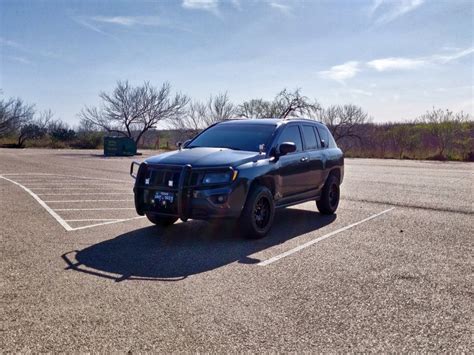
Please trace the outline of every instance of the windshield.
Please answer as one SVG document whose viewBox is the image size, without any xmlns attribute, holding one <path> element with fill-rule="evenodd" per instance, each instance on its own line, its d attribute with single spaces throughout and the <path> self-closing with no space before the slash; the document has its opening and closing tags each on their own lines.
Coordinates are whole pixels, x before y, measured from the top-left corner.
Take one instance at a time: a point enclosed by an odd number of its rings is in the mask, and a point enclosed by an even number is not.
<svg viewBox="0 0 474 355">
<path fill-rule="evenodd" d="M 205 131 L 189 143 L 185 148 L 206 147 L 216 147 L 247 151 L 259 151 L 259 144 L 268 144 L 276 125 L 244 124 L 219 124 Z"/>
</svg>

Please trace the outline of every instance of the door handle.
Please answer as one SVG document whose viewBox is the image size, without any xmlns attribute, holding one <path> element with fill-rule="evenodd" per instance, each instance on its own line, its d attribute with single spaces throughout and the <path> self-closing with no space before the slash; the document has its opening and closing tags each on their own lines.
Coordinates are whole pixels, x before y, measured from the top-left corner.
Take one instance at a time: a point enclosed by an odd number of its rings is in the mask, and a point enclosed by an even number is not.
<svg viewBox="0 0 474 355">
<path fill-rule="evenodd" d="M 309 161 L 309 158 L 308 157 L 304 157 L 300 159 L 300 162 L 305 162 Z"/>
</svg>

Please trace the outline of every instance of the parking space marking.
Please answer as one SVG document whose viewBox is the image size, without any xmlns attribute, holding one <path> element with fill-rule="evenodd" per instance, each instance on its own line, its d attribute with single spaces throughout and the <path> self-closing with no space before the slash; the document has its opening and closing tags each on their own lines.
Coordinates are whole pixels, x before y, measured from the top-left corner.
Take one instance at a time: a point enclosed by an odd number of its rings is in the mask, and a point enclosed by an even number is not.
<svg viewBox="0 0 474 355">
<path fill-rule="evenodd" d="M 115 218 L 113 219 L 68 219 L 64 221 L 69 222 L 81 222 L 98 221 L 119 221 L 123 219 L 119 219 Z"/>
<path fill-rule="evenodd" d="M 96 187 L 90 186 L 92 187 L 45 187 L 41 188 L 37 187 L 31 187 L 31 189 L 38 190 L 81 190 L 88 191 L 96 189 L 100 189 L 100 187 Z M 121 188 L 112 188 L 107 190 L 120 191 L 129 191 L 132 189 L 130 188 L 125 189 Z"/>
<path fill-rule="evenodd" d="M 90 211 L 109 210 L 135 210 L 135 208 L 118 208 L 112 207 L 110 208 L 68 208 L 70 209 L 66 208 L 55 209 L 55 211 Z"/>
<path fill-rule="evenodd" d="M 380 212 L 376 214 L 370 216 L 364 219 L 341 228 L 322 236 L 312 240 L 308 242 L 298 246 L 285 252 L 258 263 L 257 265 L 262 266 L 266 266 L 275 262 L 283 258 L 293 254 L 306 248 L 322 241 L 342 232 L 369 221 L 391 211 L 396 208 L 394 207 L 385 210 Z"/>
<path fill-rule="evenodd" d="M 135 200 L 131 199 L 120 199 L 114 200 L 110 199 L 108 200 L 55 200 L 43 201 L 46 203 L 67 203 L 86 202 L 132 202 Z"/>
<path fill-rule="evenodd" d="M 107 218 L 101 219 L 97 218 L 87 219 L 79 219 L 75 220 L 71 219 L 65 220 L 56 212 L 67 211 L 88 211 L 111 210 L 133 210 L 136 208 L 80 208 L 67 208 L 53 209 L 46 203 L 66 203 L 91 202 L 130 202 L 134 199 L 129 199 L 91 200 L 62 200 L 45 201 L 39 196 L 48 195 L 48 196 L 55 195 L 77 196 L 88 195 L 133 195 L 133 193 L 121 192 L 109 192 L 103 193 L 99 192 L 87 193 L 44 193 L 38 194 L 34 192 L 28 187 L 22 184 L 30 185 L 28 181 L 16 181 L 11 179 L 22 179 L 22 175 L 31 178 L 36 176 L 44 178 L 45 177 L 56 179 L 68 178 L 68 182 L 73 185 L 75 182 L 69 179 L 79 181 L 88 185 L 88 181 L 113 181 L 117 183 L 129 183 L 129 181 L 124 181 L 120 180 L 96 178 L 81 177 L 66 175 L 37 173 L 27 173 L 17 174 L 9 173 L 0 175 L 0 178 L 20 187 L 36 200 L 66 231 L 73 231 L 132 220 L 146 218 L 143 216 L 139 216 L 128 218 Z M 78 227 L 73 227 L 67 222 L 98 222 L 102 222 Z M 33 182 L 45 184 L 37 179 Z M 122 191 L 131 191 L 129 189 Z M 9 175 L 11 178 L 4 176 Z M 53 187 L 49 189 L 57 189 Z"/>
<path fill-rule="evenodd" d="M 64 177 L 70 179 L 86 180 L 97 181 L 110 181 L 126 183 L 130 183 L 130 180 L 120 180 L 116 179 L 100 178 L 92 178 L 83 176 L 69 175 L 60 174 L 44 173 L 3 173 L 5 174 L 1 174 L 1 176 L 28 176 L 26 177 L 33 176 L 58 177 Z"/>
<path fill-rule="evenodd" d="M 95 192 L 93 193 L 46 193 L 36 194 L 39 196 L 46 196 L 44 195 L 53 196 L 73 196 L 92 195 L 133 195 L 133 192 L 129 193 L 124 192 L 108 193 L 99 192 Z"/>
<path fill-rule="evenodd" d="M 104 225 L 112 224 L 122 222 L 139 219 L 142 219 L 146 217 L 144 216 L 138 216 L 136 217 L 130 218 L 117 220 L 100 223 L 73 228 L 72 230 L 76 231 L 77 230 L 81 230 L 96 227 Z"/>
<path fill-rule="evenodd" d="M 63 183 L 61 182 L 56 183 L 47 181 L 42 181 L 34 180 L 30 185 L 30 186 L 35 187 L 41 187 L 62 186 L 71 186 L 71 182 L 67 182 Z M 109 183 L 103 182 L 91 183 L 86 180 L 87 181 L 81 180 L 76 184 L 73 185 L 95 186 L 102 186 L 119 185 L 121 186 L 125 183 L 121 182 L 113 182 Z"/>
<path fill-rule="evenodd" d="M 74 229 L 65 221 L 54 211 L 37 195 L 32 191 L 26 187 L 19 183 L 15 181 L 0 175 L 0 179 L 1 178 L 14 184 L 20 187 L 34 198 L 52 217 L 56 219 L 58 223 L 66 229 L 66 231 L 70 231 Z"/>
</svg>

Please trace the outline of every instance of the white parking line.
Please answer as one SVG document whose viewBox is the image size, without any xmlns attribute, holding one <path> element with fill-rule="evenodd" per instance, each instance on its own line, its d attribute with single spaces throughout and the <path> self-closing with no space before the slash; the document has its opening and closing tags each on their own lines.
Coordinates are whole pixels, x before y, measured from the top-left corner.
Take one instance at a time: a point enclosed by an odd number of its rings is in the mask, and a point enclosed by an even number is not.
<svg viewBox="0 0 474 355">
<path fill-rule="evenodd" d="M 45 187 L 41 188 L 33 187 L 30 186 L 29 188 L 36 190 L 86 190 L 84 191 L 90 190 L 99 189 L 102 187 L 93 187 L 95 186 L 87 187 Z M 111 188 L 106 190 L 121 191 L 130 191 L 131 189 L 132 188 L 123 189 L 115 188 Z"/>
<path fill-rule="evenodd" d="M 133 195 L 133 191 L 132 193 L 121 192 L 111 193 L 96 192 L 92 193 L 46 193 L 36 194 L 39 196 L 46 196 L 44 195 L 53 196 L 74 196 L 93 195 Z"/>
<path fill-rule="evenodd" d="M 66 183 L 62 184 L 58 183 L 34 183 L 22 182 L 30 188 L 55 188 L 72 187 L 70 186 L 79 187 L 99 187 L 103 186 L 108 187 L 112 186 L 123 187 L 127 185 L 123 183 L 97 183 Z M 130 188 L 134 187 L 132 186 L 134 185 L 130 184 Z"/>
<path fill-rule="evenodd" d="M 86 180 L 92 181 L 96 180 L 124 182 L 129 183 L 121 180 L 95 178 L 79 177 L 75 176 L 51 174 L 21 173 L 17 174 L 10 173 L 0 175 L 0 178 L 20 187 L 35 199 L 66 231 L 75 231 L 95 227 L 132 220 L 146 218 L 143 216 L 139 216 L 130 218 L 110 219 L 96 219 L 74 220 L 65 220 L 57 213 L 52 208 L 47 205 L 47 202 L 75 202 L 97 202 L 102 200 L 88 200 L 44 201 L 38 196 L 47 195 L 65 195 L 69 196 L 96 195 L 133 195 L 133 193 L 120 192 L 106 193 L 97 192 L 91 193 L 49 193 L 37 194 L 20 182 L 12 180 L 24 176 L 32 177 L 35 176 L 44 176 L 53 178 L 58 177 L 64 177 L 80 179 L 82 183 Z M 124 209 L 131 210 L 135 208 L 96 208 L 92 209 L 57 209 L 56 211 L 91 210 L 126 210 Z M 101 223 L 95 223 L 91 225 L 76 227 L 71 227 L 67 222 L 88 222 L 101 221 Z M 134 201 L 129 199 L 127 200 L 105 200 L 108 201 Z M 5 177 L 4 175 L 12 176 L 12 179 Z"/>
<path fill-rule="evenodd" d="M 145 218 L 145 216 L 138 216 L 131 218 L 118 220 L 105 222 L 101 223 L 94 224 L 80 227 L 73 228 L 74 231 L 79 230 L 86 229 L 99 226 L 111 224 L 133 220 Z"/>
<path fill-rule="evenodd" d="M 260 262 L 256 265 L 262 266 L 266 266 L 275 262 L 283 258 L 293 254 L 299 251 L 333 236 L 349 229 L 378 217 L 395 209 L 395 207 L 393 207 L 359 221 L 351 224 L 345 227 L 336 230 L 320 237 L 298 246 L 285 252 L 268 259 Z"/>
<path fill-rule="evenodd" d="M 0 178 L 1 178 L 10 182 L 20 187 L 32 196 L 52 217 L 56 219 L 59 224 L 64 227 L 67 231 L 71 231 L 73 228 L 66 222 L 55 212 L 40 198 L 33 192 L 29 189 L 17 182 L 3 176 L 0 176 Z"/>
<path fill-rule="evenodd" d="M 70 209 L 66 208 L 63 208 L 59 209 L 53 209 L 56 211 L 91 211 L 108 210 L 135 210 L 135 208 L 72 208 Z"/>
<path fill-rule="evenodd" d="M 55 177 L 68 178 L 67 182 L 71 180 L 69 179 L 89 180 L 102 181 L 108 181 L 121 182 L 130 183 L 130 180 L 123 180 L 104 178 L 92 178 L 83 176 L 69 175 L 60 174 L 44 173 L 6 173 L 0 175 L 5 176 L 12 176 L 10 175 L 17 176 L 34 176 L 51 177 Z"/>
<path fill-rule="evenodd" d="M 63 203 L 61 202 L 68 203 L 87 202 L 132 202 L 135 200 L 131 199 L 119 199 L 117 200 L 57 200 L 43 201 L 46 203 Z"/>
<path fill-rule="evenodd" d="M 69 222 L 81 222 L 98 221 L 120 221 L 123 219 L 118 219 L 114 218 L 116 219 L 69 219 L 64 221 Z"/>
</svg>

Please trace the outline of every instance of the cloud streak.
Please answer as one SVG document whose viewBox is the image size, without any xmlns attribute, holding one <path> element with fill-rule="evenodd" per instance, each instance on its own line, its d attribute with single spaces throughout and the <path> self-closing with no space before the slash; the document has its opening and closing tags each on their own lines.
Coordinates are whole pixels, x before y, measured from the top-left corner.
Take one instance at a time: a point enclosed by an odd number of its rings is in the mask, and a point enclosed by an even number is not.
<svg viewBox="0 0 474 355">
<path fill-rule="evenodd" d="M 474 53 L 474 46 L 466 49 L 454 51 L 449 54 L 440 55 L 436 54 L 431 56 L 414 58 L 398 57 L 392 57 L 380 58 L 361 63 L 357 61 L 349 61 L 343 64 L 333 66 L 328 70 L 319 72 L 321 77 L 337 81 L 343 83 L 347 80 L 355 77 L 358 73 L 364 69 L 370 69 L 378 72 L 401 71 L 415 70 L 432 65 L 444 65 L 461 58 L 465 57 Z"/>
<path fill-rule="evenodd" d="M 360 66 L 359 62 L 355 61 L 350 61 L 343 64 L 339 65 L 332 66 L 329 70 L 319 72 L 320 76 L 337 81 L 343 83 L 348 79 L 353 78 L 360 70 Z"/>
<path fill-rule="evenodd" d="M 81 17 L 79 18 L 82 22 L 88 24 L 91 29 L 95 30 L 99 29 L 95 26 L 91 26 L 91 23 L 107 25 L 113 25 L 125 27 L 142 26 L 159 26 L 164 25 L 159 16 L 90 16 L 88 17 Z"/>
<path fill-rule="evenodd" d="M 182 5 L 183 8 L 190 10 L 199 10 L 206 11 L 210 12 L 214 14 L 218 14 L 218 9 L 219 1 L 217 0 L 183 0 Z"/>
<path fill-rule="evenodd" d="M 291 13 L 292 7 L 288 5 L 283 4 L 278 2 L 271 1 L 267 3 L 269 4 L 268 5 L 274 9 L 286 15 L 292 14 Z"/>
<path fill-rule="evenodd" d="M 377 25 L 381 25 L 389 23 L 406 14 L 413 11 L 423 4 L 425 0 L 374 0 L 372 5 L 369 11 L 369 16 L 375 18 L 374 23 Z"/>
<path fill-rule="evenodd" d="M 380 72 L 398 70 L 413 70 L 430 65 L 441 64 L 446 64 L 474 53 L 474 46 L 469 48 L 455 51 L 447 55 L 434 55 L 427 57 L 413 58 L 393 57 L 377 59 L 367 62 L 367 66 Z"/>
<path fill-rule="evenodd" d="M 427 64 L 425 60 L 419 59 L 414 59 L 398 57 L 391 57 L 387 58 L 377 59 L 367 62 L 367 66 L 380 72 L 386 71 L 399 70 L 410 70 L 418 68 L 423 66 Z"/>
</svg>

